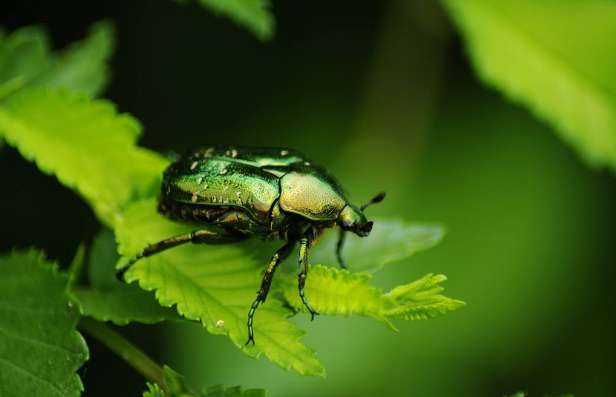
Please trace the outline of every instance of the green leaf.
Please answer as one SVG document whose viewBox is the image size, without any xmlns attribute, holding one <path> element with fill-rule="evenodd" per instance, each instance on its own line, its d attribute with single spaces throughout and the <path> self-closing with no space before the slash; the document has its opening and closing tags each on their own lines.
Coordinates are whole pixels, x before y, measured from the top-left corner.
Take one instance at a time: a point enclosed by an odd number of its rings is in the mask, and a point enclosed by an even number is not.
<svg viewBox="0 0 616 397">
<path fill-rule="evenodd" d="M 95 237 L 90 248 L 88 270 L 88 279 L 92 287 L 98 289 L 113 289 L 120 285 L 127 285 L 115 278 L 115 265 L 119 259 L 119 255 L 117 252 L 117 245 L 113 232 L 107 228 L 103 228 Z"/>
<path fill-rule="evenodd" d="M 20 397 L 26 395 L 32 397 L 79 396 L 84 387 L 76 372 L 88 358 L 88 350 L 83 337 L 75 330 L 79 315 L 78 305 L 67 296 L 68 277 L 58 272 L 39 252 L 15 252 L 11 255 L 0 257 L 0 350 L 0 394 L 4 397 Z"/>
<path fill-rule="evenodd" d="M 88 201 L 101 221 L 108 225 L 113 224 L 114 219 L 125 205 L 137 197 L 151 196 L 159 189 L 160 177 L 168 161 L 155 153 L 136 146 L 135 142 L 141 133 L 141 126 L 137 120 L 126 114 L 117 114 L 113 103 L 103 100 L 93 100 L 84 94 L 71 93 L 63 89 L 44 89 L 26 88 L 14 95 L 5 109 L 0 108 L 0 132 L 9 144 L 17 148 L 25 159 L 35 162 L 41 171 L 55 175 L 62 184 L 76 190 Z M 33 190 L 32 194 L 42 194 Z"/>
<path fill-rule="evenodd" d="M 74 283 L 79 281 L 82 277 L 83 273 L 84 264 L 86 260 L 87 249 L 86 244 L 82 242 L 79 246 L 70 264 L 68 269 L 69 283 L 69 290 Z"/>
<path fill-rule="evenodd" d="M 445 234 L 445 230 L 443 226 L 436 224 L 425 224 L 411 223 L 398 220 L 375 219 L 373 229 L 369 238 L 361 238 L 351 233 L 347 233 L 346 239 L 342 255 L 349 269 L 353 271 L 376 271 L 388 263 L 404 259 L 416 253 L 430 248 L 438 244 Z M 338 233 L 328 233 L 324 240 L 315 246 L 310 253 L 310 262 L 315 263 L 337 264 L 337 259 L 335 255 Z"/>
<path fill-rule="evenodd" d="M 108 62 L 113 52 L 115 44 L 115 37 L 113 25 L 107 22 L 100 22 L 93 25 L 87 38 L 83 41 L 74 43 L 66 50 L 59 52 L 51 52 L 47 32 L 39 26 L 32 26 L 19 29 L 7 37 L 0 39 L 0 100 L 25 86 L 36 86 L 63 87 L 76 91 L 83 91 L 93 95 L 98 95 L 108 83 L 110 74 Z"/>
<path fill-rule="evenodd" d="M 94 240 L 91 251 L 88 269 L 89 288 L 78 287 L 72 292 L 81 304 L 83 314 L 94 318 L 99 321 L 110 321 L 117 325 L 125 325 L 132 321 L 150 324 L 168 320 L 180 321 L 184 320 L 174 310 L 160 306 L 156 300 L 153 292 L 141 290 L 137 285 L 129 285 L 118 280 L 115 276 L 115 265 L 119 259 L 117 248 L 113 233 L 108 229 L 104 229 Z"/>
<path fill-rule="evenodd" d="M 486 83 L 502 91 L 508 98 L 531 109 L 536 116 L 552 125 L 566 142 L 574 146 L 589 163 L 596 166 L 607 166 L 616 171 L 616 52 L 610 50 L 616 40 L 616 5 L 615 1 L 599 0 L 592 1 L 522 0 L 492 1 L 487 0 L 443 0 L 464 38 L 473 64 L 480 78 Z"/>
<path fill-rule="evenodd" d="M 365 316 L 374 318 L 382 322 L 390 328 L 396 330 L 390 320 L 394 319 L 408 321 L 427 319 L 436 317 L 464 306 L 464 302 L 448 298 L 439 294 L 444 289 L 437 284 L 447 279 L 441 275 L 434 276 L 430 274 L 417 281 L 406 285 L 400 286 L 385 294 L 379 289 L 368 285 L 372 275 L 368 273 L 349 273 L 348 271 L 316 265 L 309 270 L 305 288 L 306 294 L 312 307 L 319 313 L 324 314 L 349 316 L 354 313 Z M 283 279 L 283 293 L 288 302 L 298 311 L 306 311 L 297 291 L 297 276 L 288 276 Z"/>
<path fill-rule="evenodd" d="M 233 20 L 239 25 L 243 26 L 254 34 L 260 40 L 267 41 L 273 39 L 275 28 L 275 19 L 270 11 L 271 5 L 271 0 L 194 0 L 203 7 L 210 10 L 217 15 L 221 15 L 229 18 Z M 186 0 L 176 0 L 180 3 L 184 3 L 189 2 Z"/>
<path fill-rule="evenodd" d="M 147 383 L 148 391 L 144 392 L 143 397 L 190 397 L 194 395 L 185 384 L 185 378 L 167 366 L 164 366 L 164 383 L 168 393 L 167 395 L 158 385 Z M 205 390 L 198 395 L 201 397 L 267 397 L 267 391 L 263 389 L 251 389 L 244 391 L 241 386 L 231 388 L 227 388 L 223 385 L 218 385 Z"/>
<path fill-rule="evenodd" d="M 393 307 L 389 308 L 381 313 L 384 317 L 406 321 L 421 320 L 434 318 L 467 305 L 464 302 L 448 298 L 439 294 L 444 290 L 439 284 L 447 279 L 444 275 L 438 275 L 428 274 L 421 279 L 406 285 L 396 287 L 388 294 L 397 304 Z"/>
<path fill-rule="evenodd" d="M 85 40 L 74 43 L 67 49 L 58 54 L 56 64 L 42 75 L 35 83 L 40 86 L 63 87 L 86 92 L 94 96 L 98 96 L 107 85 L 110 79 L 110 70 L 108 62 L 115 49 L 115 30 L 112 23 L 103 21 L 95 24 L 91 27 L 88 36 Z"/>
<path fill-rule="evenodd" d="M 148 383 L 146 384 L 148 388 L 148 391 L 146 391 L 141 395 L 144 397 L 167 397 L 167 396 L 164 392 L 157 384 Z"/>
<path fill-rule="evenodd" d="M 201 321 L 210 333 L 218 335 L 228 335 L 232 342 L 250 357 L 258 357 L 262 354 L 282 368 L 292 368 L 302 375 L 325 376 L 325 369 L 314 357 L 315 352 L 298 342 L 306 334 L 286 319 L 294 313 L 274 296 L 270 296 L 265 304 L 260 305 L 255 317 L 254 324 L 256 345 L 244 346 L 248 338 L 246 324 L 248 312 L 261 283 L 262 273 L 267 265 L 255 259 L 255 247 L 249 243 L 214 246 L 185 245 L 139 261 L 125 275 L 127 282 L 139 280 L 139 285 L 146 290 L 156 290 L 156 296 L 161 305 L 169 307 L 177 303 L 177 311 L 188 319 Z M 175 235 L 192 231 L 196 227 L 168 221 L 156 213 L 154 198 L 135 203 L 126 209 L 116 227 L 116 236 L 125 262 L 146 246 Z"/>
<path fill-rule="evenodd" d="M 18 29 L 8 36 L 0 38 L 0 85 L 12 81 L 20 80 L 20 87 L 32 82 L 46 70 L 52 67 L 53 63 L 49 56 L 50 48 L 47 35 L 44 29 L 39 26 L 29 26 Z"/>
<path fill-rule="evenodd" d="M 171 397 L 188 397 L 193 395 L 190 391 L 186 385 L 184 377 L 173 370 L 169 367 L 165 365 L 163 371 L 163 381 Z"/>
<path fill-rule="evenodd" d="M 0 84 L 0 101 L 2 101 L 20 89 L 25 85 L 25 79 L 22 75 L 17 77 Z"/>
</svg>

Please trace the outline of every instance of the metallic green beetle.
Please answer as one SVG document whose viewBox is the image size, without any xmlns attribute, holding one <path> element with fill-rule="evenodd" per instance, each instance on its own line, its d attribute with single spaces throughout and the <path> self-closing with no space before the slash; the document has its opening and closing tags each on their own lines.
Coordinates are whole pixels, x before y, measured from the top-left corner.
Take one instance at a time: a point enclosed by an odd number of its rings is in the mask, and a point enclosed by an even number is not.
<svg viewBox="0 0 616 397">
<path fill-rule="evenodd" d="M 196 244 L 221 244 L 238 241 L 253 236 L 263 241 L 282 239 L 287 243 L 274 254 L 264 275 L 258 295 L 248 312 L 248 342 L 254 342 L 252 323 L 255 311 L 259 304 L 265 301 L 277 266 L 284 262 L 292 252 L 298 241 L 300 245 L 298 283 L 299 295 L 314 319 L 315 312 L 306 299 L 304 289 L 308 268 L 308 250 L 313 242 L 325 231 L 336 226 L 340 226 L 340 235 L 336 252 L 340 266 L 346 268 L 341 255 L 345 232 L 350 231 L 364 238 L 370 234 L 373 222 L 368 222 L 363 212 L 367 206 L 381 201 L 386 195 L 382 192 L 362 207 L 349 204 L 341 185 L 325 168 L 306 159 L 304 155 L 294 150 L 275 148 L 247 148 L 224 145 L 194 148 L 165 170 L 157 206 L 158 212 L 173 220 L 205 227 L 188 234 L 175 236 L 149 246 L 130 260 L 128 264 L 117 273 L 120 280 L 130 266 L 140 259 L 176 246 L 190 242 Z"/>
</svg>

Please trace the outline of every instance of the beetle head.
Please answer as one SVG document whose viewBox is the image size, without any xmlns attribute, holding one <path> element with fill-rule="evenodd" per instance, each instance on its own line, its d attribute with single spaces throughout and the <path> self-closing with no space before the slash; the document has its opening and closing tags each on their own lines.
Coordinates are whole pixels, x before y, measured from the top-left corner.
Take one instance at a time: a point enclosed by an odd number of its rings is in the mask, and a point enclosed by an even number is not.
<svg viewBox="0 0 616 397">
<path fill-rule="evenodd" d="M 372 229 L 373 223 L 372 221 L 367 221 L 363 211 L 367 207 L 372 204 L 380 202 L 384 199 L 386 193 L 382 192 L 360 208 L 351 204 L 347 205 L 340 214 L 338 219 L 338 223 L 341 228 L 346 231 L 350 231 L 362 237 L 367 237 L 370 233 Z"/>
</svg>

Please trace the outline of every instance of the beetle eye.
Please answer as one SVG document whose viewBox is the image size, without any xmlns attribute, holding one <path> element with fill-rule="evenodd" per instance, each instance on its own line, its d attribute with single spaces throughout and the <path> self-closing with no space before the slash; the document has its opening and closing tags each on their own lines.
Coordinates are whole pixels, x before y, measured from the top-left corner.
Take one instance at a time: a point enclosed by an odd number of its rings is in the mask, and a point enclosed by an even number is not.
<svg viewBox="0 0 616 397">
<path fill-rule="evenodd" d="M 370 233 L 372 229 L 373 225 L 373 222 L 371 221 L 369 222 L 368 222 L 360 228 L 360 230 L 366 233 Z"/>
</svg>

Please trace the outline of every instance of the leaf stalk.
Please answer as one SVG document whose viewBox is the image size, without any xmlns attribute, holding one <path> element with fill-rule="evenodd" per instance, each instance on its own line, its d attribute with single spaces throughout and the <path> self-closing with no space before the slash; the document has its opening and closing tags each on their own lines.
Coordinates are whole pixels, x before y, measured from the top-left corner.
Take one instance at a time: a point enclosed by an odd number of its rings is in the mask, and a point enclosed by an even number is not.
<svg viewBox="0 0 616 397">
<path fill-rule="evenodd" d="M 82 317 L 79 323 L 79 328 L 101 343 L 112 351 L 149 381 L 155 383 L 167 393 L 168 392 L 163 380 L 163 368 L 154 361 L 138 348 L 121 335 L 108 326 L 102 323 L 86 317 Z"/>
</svg>

